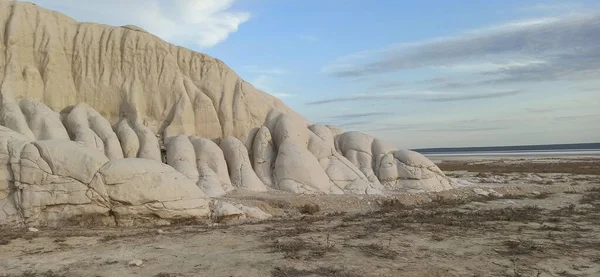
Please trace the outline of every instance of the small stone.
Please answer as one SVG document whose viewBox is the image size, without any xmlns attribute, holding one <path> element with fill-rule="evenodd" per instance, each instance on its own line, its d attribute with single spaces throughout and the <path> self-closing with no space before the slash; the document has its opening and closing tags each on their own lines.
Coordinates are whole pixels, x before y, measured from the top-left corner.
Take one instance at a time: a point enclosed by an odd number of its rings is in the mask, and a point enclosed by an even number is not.
<svg viewBox="0 0 600 277">
<path fill-rule="evenodd" d="M 490 193 L 489 192 L 484 190 L 480 188 L 474 188 L 473 191 L 474 192 L 478 195 L 483 196 L 488 196 Z"/>
<path fill-rule="evenodd" d="M 162 229 L 158 229 L 157 232 L 159 234 L 164 234 L 164 231 Z"/>
<path fill-rule="evenodd" d="M 247 218 L 261 219 L 262 220 L 270 218 L 273 215 L 266 213 L 258 208 L 245 206 L 240 204 L 236 204 L 235 207 L 239 209 L 243 212 L 244 212 Z"/>
<path fill-rule="evenodd" d="M 498 197 L 503 197 L 503 194 L 500 193 L 492 189 L 489 189 L 488 191 L 491 196 Z"/>
<path fill-rule="evenodd" d="M 533 191 L 532 194 L 537 195 L 539 195 L 542 194 L 538 191 Z"/>
<path fill-rule="evenodd" d="M 130 266 L 135 266 L 140 267 L 143 263 L 144 262 L 140 259 L 136 259 L 131 261 L 127 264 Z"/>
<path fill-rule="evenodd" d="M 31 227 L 27 229 L 29 230 L 27 231 L 32 232 L 39 232 L 39 229 Z"/>
</svg>

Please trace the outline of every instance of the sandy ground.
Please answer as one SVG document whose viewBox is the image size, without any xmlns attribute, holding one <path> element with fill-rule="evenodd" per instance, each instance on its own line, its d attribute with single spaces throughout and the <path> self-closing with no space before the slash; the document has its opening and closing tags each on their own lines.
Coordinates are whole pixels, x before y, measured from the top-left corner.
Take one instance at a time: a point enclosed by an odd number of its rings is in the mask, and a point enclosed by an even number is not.
<svg viewBox="0 0 600 277">
<path fill-rule="evenodd" d="M 0 229 L 0 276 L 277 276 L 600 276 L 600 159 L 516 159 L 456 160 L 440 162 L 440 167 L 461 184 L 457 189 L 438 193 L 404 194 L 383 197 L 367 196 L 298 196 L 286 194 L 236 194 L 226 197 L 227 201 L 257 206 L 275 216 L 271 220 L 259 222 L 182 223 L 177 225 L 151 228 L 96 228 L 68 226 L 55 229 L 40 228 L 40 232 L 29 232 L 25 229 Z M 141 265 L 129 265 L 138 259 Z"/>
</svg>

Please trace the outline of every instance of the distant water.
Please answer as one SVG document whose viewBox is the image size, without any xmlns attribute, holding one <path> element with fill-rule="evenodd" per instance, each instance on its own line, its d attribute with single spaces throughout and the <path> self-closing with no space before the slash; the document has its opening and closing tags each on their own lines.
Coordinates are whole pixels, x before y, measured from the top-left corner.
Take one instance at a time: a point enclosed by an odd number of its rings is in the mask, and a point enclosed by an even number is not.
<svg viewBox="0 0 600 277">
<path fill-rule="evenodd" d="M 595 156 L 600 155 L 600 143 L 578 143 L 574 144 L 563 144 L 541 145 L 500 146 L 478 147 L 437 148 L 415 149 L 414 150 L 426 156 L 512 156 L 562 156 L 566 155 L 573 156 Z"/>
</svg>

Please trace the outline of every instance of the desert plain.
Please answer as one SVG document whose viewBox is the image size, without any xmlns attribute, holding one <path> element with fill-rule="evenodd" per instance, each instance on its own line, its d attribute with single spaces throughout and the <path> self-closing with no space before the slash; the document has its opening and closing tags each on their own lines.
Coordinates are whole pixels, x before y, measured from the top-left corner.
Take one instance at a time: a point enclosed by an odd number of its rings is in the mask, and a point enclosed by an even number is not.
<svg viewBox="0 0 600 277">
<path fill-rule="evenodd" d="M 324 276 L 592 276 L 600 276 L 600 156 L 587 156 L 487 157 L 430 157 L 445 173 L 459 184 L 457 188 L 441 192 L 401 193 L 393 195 L 300 195 L 283 192 L 262 193 L 236 192 L 223 197 L 225 201 L 258 207 L 274 216 L 263 221 L 229 218 L 208 220 L 204 222 L 180 222 L 169 226 L 151 227 L 90 227 L 78 226 L 40 227 L 37 231 L 24 228 L 2 228 L 0 242 L 0 276 L 22 277 L 29 276 L 57 277 L 62 276 Z"/>
</svg>

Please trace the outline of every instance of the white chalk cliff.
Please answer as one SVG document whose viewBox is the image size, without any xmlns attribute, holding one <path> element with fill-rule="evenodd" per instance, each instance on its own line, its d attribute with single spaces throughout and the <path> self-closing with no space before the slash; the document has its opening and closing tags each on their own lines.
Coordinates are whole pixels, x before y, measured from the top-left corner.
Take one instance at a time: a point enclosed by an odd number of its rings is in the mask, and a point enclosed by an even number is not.
<svg viewBox="0 0 600 277">
<path fill-rule="evenodd" d="M 396 149 L 380 140 L 358 132 L 342 132 L 333 126 L 313 125 L 273 96 L 256 89 L 219 60 L 166 42 L 134 26 L 116 27 L 91 23 L 81 23 L 59 13 L 28 3 L 0 0 L 0 225 L 28 225 L 55 224 L 66 221 L 88 224 L 127 225 L 165 223 L 181 219 L 201 219 L 213 216 L 266 217 L 254 208 L 230 205 L 213 199 L 235 190 L 263 192 L 282 190 L 292 193 L 351 194 L 379 194 L 396 191 L 438 191 L 452 188 L 450 181 L 432 162 L 416 152 Z"/>
</svg>

